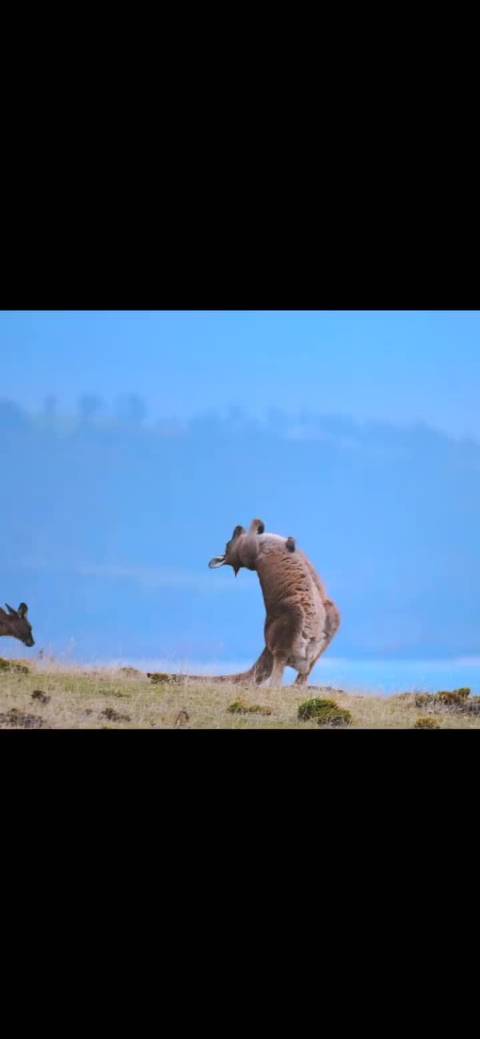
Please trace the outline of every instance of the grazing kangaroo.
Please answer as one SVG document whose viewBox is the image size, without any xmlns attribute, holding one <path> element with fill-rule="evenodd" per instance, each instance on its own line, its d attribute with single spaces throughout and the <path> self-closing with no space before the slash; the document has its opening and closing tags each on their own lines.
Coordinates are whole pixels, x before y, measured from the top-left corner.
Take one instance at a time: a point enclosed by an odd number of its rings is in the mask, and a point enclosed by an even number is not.
<svg viewBox="0 0 480 1039">
<path fill-rule="evenodd" d="M 232 566 L 235 576 L 242 567 L 257 571 L 262 589 L 266 610 L 265 633 L 265 648 L 257 661 L 249 671 L 235 676 L 219 676 L 215 680 L 260 683 L 268 682 L 273 686 L 281 685 L 285 665 L 298 671 L 295 685 L 305 685 L 315 664 L 332 640 L 340 625 L 340 614 L 332 600 L 328 598 L 322 581 L 311 563 L 303 552 L 297 549 L 294 538 L 265 533 L 265 524 L 260 520 L 254 519 L 248 532 L 241 526 L 236 527 L 223 555 L 212 559 L 209 564 L 210 569 L 228 565 Z"/>
<path fill-rule="evenodd" d="M 16 638 L 23 642 L 26 646 L 31 647 L 35 644 L 33 637 L 31 625 L 27 618 L 28 608 L 25 603 L 20 603 L 17 611 L 7 604 L 6 605 L 8 613 L 0 607 L 0 636 L 7 636 Z"/>
</svg>

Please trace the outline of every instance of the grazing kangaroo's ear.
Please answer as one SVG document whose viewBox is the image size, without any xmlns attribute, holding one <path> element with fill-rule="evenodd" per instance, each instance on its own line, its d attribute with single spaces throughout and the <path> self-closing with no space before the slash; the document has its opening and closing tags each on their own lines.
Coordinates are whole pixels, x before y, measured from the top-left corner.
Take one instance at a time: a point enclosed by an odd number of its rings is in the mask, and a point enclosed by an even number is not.
<svg viewBox="0 0 480 1039">
<path fill-rule="evenodd" d="M 24 617 L 27 615 L 28 611 L 28 607 L 26 603 L 22 602 L 19 605 L 18 610 L 18 614 L 20 617 Z"/>
<path fill-rule="evenodd" d="M 231 540 L 233 540 L 241 534 L 245 533 L 245 529 L 242 525 L 237 525 L 234 529 Z"/>
<path fill-rule="evenodd" d="M 296 543 L 294 538 L 290 536 L 286 539 L 286 547 L 290 552 L 294 552 L 296 547 Z"/>
<path fill-rule="evenodd" d="M 265 525 L 263 521 L 257 518 L 252 520 L 249 531 L 249 533 L 254 534 L 262 534 L 265 530 Z"/>
<path fill-rule="evenodd" d="M 16 616 L 17 616 L 17 611 L 10 606 L 9 605 L 8 603 L 5 603 L 7 609 L 11 615 Z"/>
</svg>

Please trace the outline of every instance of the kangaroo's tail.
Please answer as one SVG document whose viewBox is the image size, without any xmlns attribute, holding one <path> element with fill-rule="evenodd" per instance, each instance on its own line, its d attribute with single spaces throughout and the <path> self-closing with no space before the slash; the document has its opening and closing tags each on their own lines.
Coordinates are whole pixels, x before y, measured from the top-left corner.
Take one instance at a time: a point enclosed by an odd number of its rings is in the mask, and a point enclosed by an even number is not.
<svg viewBox="0 0 480 1039">
<path fill-rule="evenodd" d="M 204 675 L 200 676 L 186 674 L 146 673 L 153 683 L 169 683 L 182 685 L 193 682 L 208 685 L 221 683 L 257 685 L 266 680 L 271 674 L 273 666 L 273 657 L 266 646 L 259 658 L 249 670 L 231 675 L 209 676 Z"/>
</svg>

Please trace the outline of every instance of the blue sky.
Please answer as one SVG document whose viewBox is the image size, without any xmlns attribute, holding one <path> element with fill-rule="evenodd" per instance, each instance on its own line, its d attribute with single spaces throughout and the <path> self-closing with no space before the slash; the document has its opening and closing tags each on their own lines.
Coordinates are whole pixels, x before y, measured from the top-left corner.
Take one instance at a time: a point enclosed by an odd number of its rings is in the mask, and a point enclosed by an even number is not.
<svg viewBox="0 0 480 1039">
<path fill-rule="evenodd" d="M 110 409 L 121 394 L 135 393 L 145 398 L 148 420 L 173 416 L 184 418 L 209 410 L 225 412 L 234 405 L 257 417 L 274 408 L 288 412 L 339 413 L 363 420 L 370 418 L 402 424 L 424 422 L 453 435 L 480 437 L 480 410 L 477 405 L 480 382 L 480 312 L 224 312 L 4 312 L 0 314 L 1 394 L 31 408 L 40 409 L 47 394 L 57 395 L 60 410 L 73 411 L 82 392 L 99 394 Z"/>
<path fill-rule="evenodd" d="M 269 530 L 294 535 L 316 565 L 344 618 L 332 656 L 480 656 L 478 527 L 480 519 L 480 312 L 0 312 L 0 441 L 8 446 L 2 453 L 0 571 L 3 601 L 30 603 L 39 645 L 60 652 L 74 640 L 80 660 L 121 654 L 252 661 L 262 647 L 263 605 L 255 574 L 208 571 L 208 559 L 221 552 L 235 525 L 261 515 Z M 146 404 L 147 428 L 132 422 L 20 421 L 6 399 L 41 413 L 47 396 L 56 396 L 60 415 L 78 415 L 78 400 L 87 393 L 103 398 L 107 415 L 117 411 L 119 396 L 136 393 Z M 155 425 L 162 418 L 188 419 L 211 411 L 226 417 L 233 407 L 260 419 L 276 409 L 294 420 L 259 428 L 237 421 Z M 390 423 L 371 427 L 334 420 L 338 417 Z M 448 436 L 399 428 L 423 423 Z"/>
</svg>

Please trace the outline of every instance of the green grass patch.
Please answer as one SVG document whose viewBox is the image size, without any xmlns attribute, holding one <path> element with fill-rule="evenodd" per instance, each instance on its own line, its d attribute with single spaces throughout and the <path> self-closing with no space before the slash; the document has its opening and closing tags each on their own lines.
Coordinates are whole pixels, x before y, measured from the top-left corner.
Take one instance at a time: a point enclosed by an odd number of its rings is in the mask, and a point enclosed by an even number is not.
<svg viewBox="0 0 480 1039">
<path fill-rule="evenodd" d="M 263 705 L 253 704 L 249 704 L 242 700 L 238 700 L 230 704 L 227 708 L 228 713 L 235 714 L 259 714 L 267 716 L 272 714 L 272 708 Z"/>
<path fill-rule="evenodd" d="M 352 725 L 352 716 L 349 710 L 339 707 L 333 700 L 327 699 L 313 698 L 302 703 L 298 709 L 298 716 L 299 720 L 304 721 L 315 720 L 317 724 L 335 727 L 346 727 Z"/>
</svg>

